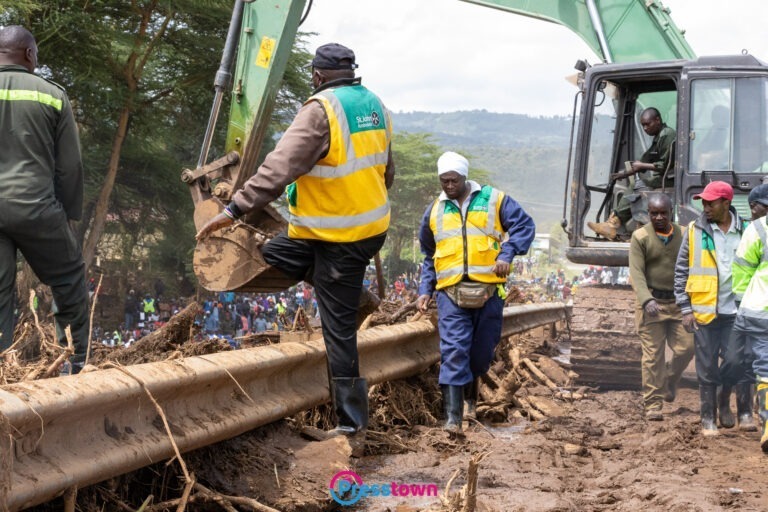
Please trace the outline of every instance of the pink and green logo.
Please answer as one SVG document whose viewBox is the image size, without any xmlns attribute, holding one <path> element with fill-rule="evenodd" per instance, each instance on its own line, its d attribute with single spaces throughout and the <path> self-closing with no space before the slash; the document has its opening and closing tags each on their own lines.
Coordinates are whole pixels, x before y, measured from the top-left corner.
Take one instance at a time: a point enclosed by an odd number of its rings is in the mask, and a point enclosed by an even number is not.
<svg viewBox="0 0 768 512">
<path fill-rule="evenodd" d="M 364 498 L 389 497 L 437 497 L 439 488 L 436 484 L 414 483 L 401 483 L 397 482 L 366 484 L 358 474 L 348 469 L 337 473 L 330 479 L 329 492 L 332 499 L 341 505 L 346 506 L 354 505 Z"/>
</svg>

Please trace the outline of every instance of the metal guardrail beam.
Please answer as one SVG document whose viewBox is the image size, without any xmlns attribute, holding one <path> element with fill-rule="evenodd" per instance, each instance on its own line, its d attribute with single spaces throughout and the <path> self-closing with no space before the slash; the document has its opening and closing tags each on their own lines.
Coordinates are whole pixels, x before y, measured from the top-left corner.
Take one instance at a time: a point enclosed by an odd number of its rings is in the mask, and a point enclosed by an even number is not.
<svg viewBox="0 0 768 512">
<path fill-rule="evenodd" d="M 180 452 L 186 452 L 221 441 L 330 400 L 323 340 L 302 343 L 288 343 L 93 372 L 74 376 L 14 384 L 0 387 L 0 502 L 13 511 L 49 501 L 73 486 L 84 487 L 175 456 L 161 418 L 149 398 L 146 389 L 161 406 Z M 358 334 L 362 374 L 373 384 L 417 374 L 439 361 L 439 336 L 434 326 L 427 320 L 364 330 Z M 510 307 L 504 310 L 503 337 L 565 319 L 566 309 L 561 303 Z"/>
</svg>

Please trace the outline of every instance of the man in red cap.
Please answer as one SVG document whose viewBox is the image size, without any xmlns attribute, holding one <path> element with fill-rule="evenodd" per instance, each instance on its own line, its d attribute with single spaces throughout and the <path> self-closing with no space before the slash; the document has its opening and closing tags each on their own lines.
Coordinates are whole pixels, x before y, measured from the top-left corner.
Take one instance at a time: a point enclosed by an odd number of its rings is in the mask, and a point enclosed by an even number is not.
<svg viewBox="0 0 768 512">
<path fill-rule="evenodd" d="M 675 268 L 674 288 L 676 302 L 681 309 L 683 325 L 689 332 L 693 332 L 697 374 L 700 390 L 702 435 L 717 435 L 715 411 L 719 410 L 720 426 L 727 428 L 733 427 L 735 423 L 729 404 L 730 389 L 735 386 L 737 393 L 737 406 L 741 430 L 754 430 L 751 412 L 751 388 L 754 384 L 754 377 L 739 356 L 744 351 L 738 347 L 744 338 L 735 334 L 732 329 L 737 311 L 736 297 L 732 289 L 732 265 L 740 240 L 748 221 L 741 218 L 731 205 L 733 190 L 729 184 L 721 181 L 712 181 L 693 199 L 701 199 L 703 211 L 699 218 L 691 222 L 684 233 Z M 719 401 L 716 389 L 722 385 Z M 721 355 L 724 361 L 718 365 Z"/>
</svg>

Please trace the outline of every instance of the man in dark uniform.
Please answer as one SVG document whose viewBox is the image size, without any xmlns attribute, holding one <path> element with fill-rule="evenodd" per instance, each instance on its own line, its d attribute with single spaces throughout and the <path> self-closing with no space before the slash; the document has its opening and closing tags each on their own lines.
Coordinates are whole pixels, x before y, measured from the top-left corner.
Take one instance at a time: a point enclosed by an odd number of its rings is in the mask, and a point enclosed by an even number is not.
<svg viewBox="0 0 768 512">
<path fill-rule="evenodd" d="M 69 100 L 61 87 L 33 74 L 37 61 L 37 46 L 32 34 L 21 26 L 8 26 L 0 29 L 0 184 L 0 318 L 0 350 L 8 348 L 12 343 L 14 323 L 12 299 L 16 272 L 16 250 L 20 250 L 40 280 L 51 287 L 54 301 L 54 312 L 59 342 L 65 345 L 64 327 L 70 326 L 75 347 L 72 363 L 73 373 L 79 372 L 85 360 L 88 341 L 88 297 L 81 249 L 68 223 L 81 218 L 83 194 L 83 173 L 77 129 Z"/>
<path fill-rule="evenodd" d="M 196 239 L 201 240 L 218 229 L 228 226 L 245 213 L 259 211 L 286 191 L 290 215 L 288 233 L 277 236 L 263 247 L 264 260 L 294 279 L 310 281 L 315 287 L 329 366 L 331 394 L 337 417 L 337 426 L 330 434 L 352 436 L 366 429 L 368 422 L 367 381 L 360 377 L 356 320 L 365 272 L 371 259 L 383 245 L 390 220 L 388 190 L 394 179 L 394 166 L 391 156 L 391 123 L 389 113 L 377 96 L 361 85 L 361 79 L 355 77 L 355 56 L 352 50 L 336 43 L 319 46 L 312 62 L 313 95 L 305 102 L 277 145 L 257 171 L 234 196 L 229 206 L 200 229 Z"/>
<path fill-rule="evenodd" d="M 651 145 L 642 155 L 640 160 L 631 162 L 631 170 L 614 175 L 614 178 L 625 178 L 640 173 L 634 184 L 634 193 L 623 197 L 606 222 L 598 223 L 588 222 L 588 226 L 598 234 L 610 240 L 614 240 L 620 227 L 627 224 L 633 216 L 632 203 L 645 200 L 642 196 L 642 191 L 660 188 L 664 185 L 670 186 L 673 178 L 673 147 L 676 136 L 675 130 L 664 123 L 659 112 L 656 108 L 650 107 L 641 112 L 640 122 L 646 134 L 653 137 Z M 636 214 L 640 213 L 642 224 L 647 224 L 649 221 L 646 207 L 635 208 Z"/>
</svg>

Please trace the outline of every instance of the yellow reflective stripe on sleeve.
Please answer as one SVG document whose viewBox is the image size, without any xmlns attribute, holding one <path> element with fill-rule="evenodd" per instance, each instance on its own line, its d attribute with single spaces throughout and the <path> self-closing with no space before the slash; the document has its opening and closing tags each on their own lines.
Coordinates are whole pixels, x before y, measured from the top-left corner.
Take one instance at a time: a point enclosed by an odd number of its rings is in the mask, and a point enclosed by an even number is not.
<svg viewBox="0 0 768 512">
<path fill-rule="evenodd" d="M 61 111 L 63 105 L 63 101 L 48 94 L 32 90 L 22 90 L 0 89 L 0 101 L 33 101 L 50 106 L 59 111 Z"/>
</svg>

